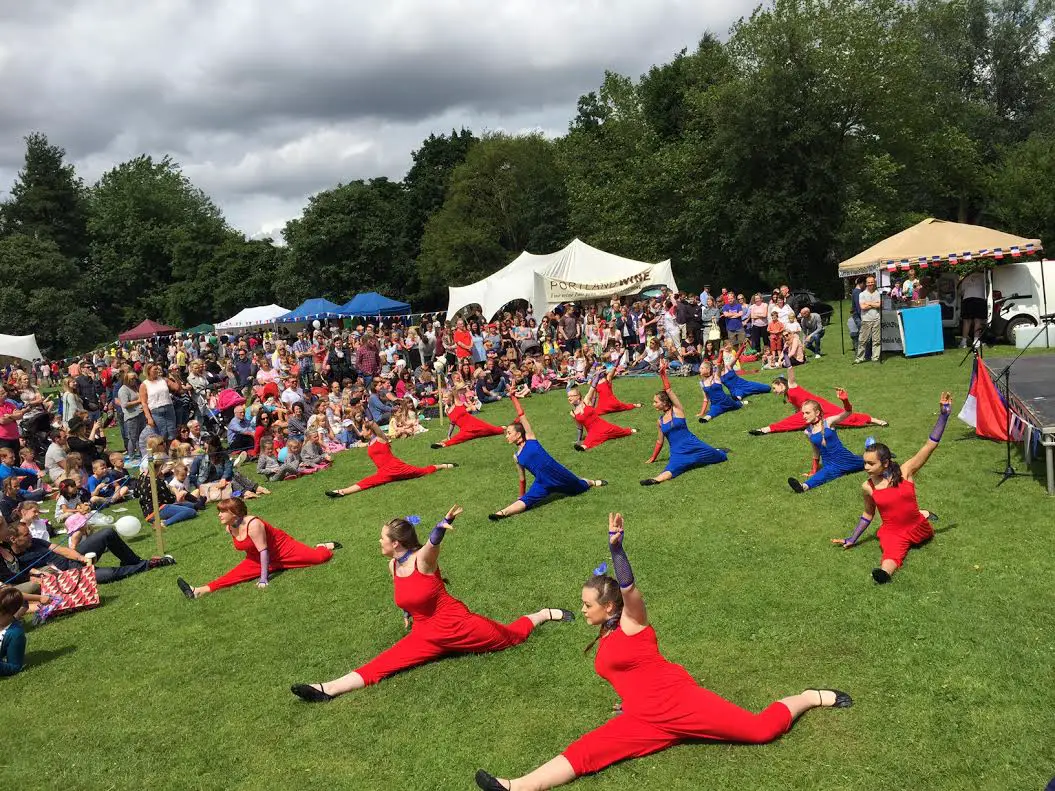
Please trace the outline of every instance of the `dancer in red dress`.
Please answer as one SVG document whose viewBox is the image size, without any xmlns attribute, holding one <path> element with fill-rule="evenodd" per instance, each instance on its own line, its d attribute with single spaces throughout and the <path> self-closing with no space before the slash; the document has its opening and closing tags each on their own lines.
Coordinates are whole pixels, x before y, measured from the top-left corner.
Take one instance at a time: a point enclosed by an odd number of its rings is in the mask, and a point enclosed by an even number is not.
<svg viewBox="0 0 1055 791">
<path fill-rule="evenodd" d="M 571 415 L 579 427 L 578 440 L 573 447 L 580 452 L 600 445 L 609 440 L 626 437 L 636 433 L 637 429 L 618 426 L 604 420 L 593 404 L 597 401 L 597 390 L 592 386 L 584 398 L 573 383 L 568 383 L 567 396 L 571 408 Z"/>
<path fill-rule="evenodd" d="M 368 446 L 367 453 L 377 468 L 376 474 L 367 477 L 348 487 L 324 492 L 327 496 L 333 498 L 341 497 L 388 483 L 417 478 L 432 474 L 440 470 L 456 468 L 456 464 L 448 463 L 418 467 L 406 463 L 396 457 L 392 451 L 388 438 L 375 422 L 367 422 L 367 427 L 374 435 Z"/>
<path fill-rule="evenodd" d="M 239 498 L 228 498 L 217 503 L 217 512 L 220 521 L 232 538 L 235 549 L 245 552 L 246 558 L 230 571 L 206 585 L 194 588 L 181 577 L 176 579 L 178 586 L 187 598 L 194 599 L 227 587 L 256 580 L 258 589 L 269 586 L 269 575 L 274 572 L 317 565 L 327 562 L 332 558 L 333 550 L 341 548 L 339 542 L 328 542 L 309 547 L 257 517 L 249 516 L 244 501 Z"/>
<path fill-rule="evenodd" d="M 757 744 L 772 741 L 788 731 L 793 721 L 802 713 L 816 707 L 846 708 L 853 704 L 848 694 L 835 690 L 808 690 L 772 703 L 758 715 L 741 708 L 697 684 L 685 668 L 669 661 L 659 651 L 656 632 L 649 623 L 643 598 L 637 587 L 623 544 L 623 520 L 620 514 L 609 514 L 609 540 L 616 580 L 602 573 L 593 575 L 582 591 L 582 611 L 588 623 L 601 627 L 594 665 L 598 674 L 612 685 L 621 700 L 622 713 L 574 742 L 560 755 L 525 776 L 512 780 L 501 780 L 480 769 L 475 777 L 478 786 L 486 791 L 530 790 L 544 791 L 626 759 L 648 755 L 686 741 L 701 740 Z"/>
<path fill-rule="evenodd" d="M 443 390 L 442 397 L 450 424 L 447 441 L 432 443 L 431 448 L 436 449 L 443 448 L 469 441 L 474 439 L 504 434 L 505 427 L 494 426 L 470 414 L 464 405 L 455 404 L 454 393 L 448 390 Z M 453 434 L 454 428 L 458 428 L 458 434 Z"/>
<path fill-rule="evenodd" d="M 616 412 L 632 410 L 641 407 L 642 403 L 629 403 L 621 402 L 614 394 L 612 383 L 616 370 L 616 366 L 610 366 L 606 373 L 602 370 L 593 384 L 597 394 L 597 400 L 595 406 L 598 415 L 602 415 Z"/>
<path fill-rule="evenodd" d="M 548 621 L 573 621 L 574 613 L 563 609 L 549 608 L 522 617 L 507 626 L 471 612 L 461 601 L 451 596 L 447 591 L 438 566 L 440 544 L 463 509 L 455 504 L 432 530 L 424 546 L 419 542 L 414 526 L 408 519 L 395 518 L 382 527 L 380 539 L 381 555 L 390 558 L 389 570 L 393 580 L 395 604 L 404 610 L 405 623 L 410 623 L 410 633 L 368 663 L 340 678 L 321 684 L 297 684 L 290 687 L 293 693 L 307 702 L 327 702 L 340 695 L 376 683 L 398 672 L 448 655 L 500 651 L 524 642 L 535 627 Z"/>
<path fill-rule="evenodd" d="M 843 407 L 838 406 L 807 391 L 795 382 L 794 368 L 789 368 L 787 377 L 778 377 L 772 384 L 773 393 L 784 396 L 786 403 L 790 403 L 796 411 L 789 417 L 765 427 L 748 431 L 753 435 L 797 431 L 803 431 L 808 427 L 800 411 L 806 401 L 814 401 L 820 404 L 824 418 L 831 418 L 845 411 Z M 887 426 L 887 421 L 859 412 L 853 412 L 840 423 L 841 428 L 865 427 L 870 425 Z"/>
<path fill-rule="evenodd" d="M 928 541 L 935 535 L 930 521 L 938 519 L 934 513 L 919 508 L 914 480 L 914 475 L 924 466 L 939 443 L 950 415 L 952 399 L 951 393 L 945 392 L 941 395 L 939 416 L 926 444 L 911 458 L 899 466 L 886 444 L 876 443 L 866 449 L 863 457 L 865 470 L 869 477 L 863 485 L 864 511 L 854 532 L 846 539 L 831 539 L 833 543 L 848 549 L 854 546 L 871 523 L 877 509 L 882 517 L 882 525 L 877 532 L 882 555 L 881 565 L 872 571 L 873 580 L 881 584 L 890 582 L 893 574 L 903 563 L 910 549 Z"/>
</svg>

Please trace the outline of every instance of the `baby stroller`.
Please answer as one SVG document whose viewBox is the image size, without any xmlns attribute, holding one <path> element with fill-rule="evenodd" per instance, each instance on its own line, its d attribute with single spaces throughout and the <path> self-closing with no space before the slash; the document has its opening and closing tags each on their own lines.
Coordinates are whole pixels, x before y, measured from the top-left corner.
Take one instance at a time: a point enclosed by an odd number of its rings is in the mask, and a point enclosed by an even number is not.
<svg viewBox="0 0 1055 791">
<path fill-rule="evenodd" d="M 222 419 L 221 410 L 213 405 L 224 392 L 233 392 L 228 390 L 221 391 L 219 395 L 211 394 L 209 389 L 200 389 L 194 388 L 192 396 L 193 409 L 197 413 L 204 434 L 224 437 L 227 422 Z"/>
<path fill-rule="evenodd" d="M 216 398 L 216 402 L 215 406 L 223 422 L 224 429 L 233 417 L 233 411 L 235 407 L 246 403 L 246 399 L 236 391 L 231 389 L 225 389 L 220 391 Z"/>
</svg>

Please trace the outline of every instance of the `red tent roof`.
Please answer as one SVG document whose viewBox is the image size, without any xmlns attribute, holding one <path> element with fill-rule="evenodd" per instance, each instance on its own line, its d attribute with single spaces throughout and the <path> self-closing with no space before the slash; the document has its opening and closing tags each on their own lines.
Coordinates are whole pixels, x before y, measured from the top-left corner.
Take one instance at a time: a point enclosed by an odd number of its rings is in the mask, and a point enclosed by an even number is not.
<svg viewBox="0 0 1055 791">
<path fill-rule="evenodd" d="M 148 319 L 149 320 L 145 320 L 135 327 L 119 335 L 119 340 L 124 341 L 129 341 L 145 339 L 161 335 L 166 335 L 173 334 L 179 331 L 178 328 L 163 325 Z"/>
</svg>

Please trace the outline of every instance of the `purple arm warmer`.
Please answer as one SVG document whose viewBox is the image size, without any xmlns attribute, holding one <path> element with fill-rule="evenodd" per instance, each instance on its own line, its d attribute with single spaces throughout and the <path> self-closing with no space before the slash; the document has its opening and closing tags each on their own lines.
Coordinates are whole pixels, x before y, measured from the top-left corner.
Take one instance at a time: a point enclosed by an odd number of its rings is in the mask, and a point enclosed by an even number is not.
<svg viewBox="0 0 1055 791">
<path fill-rule="evenodd" d="M 266 548 L 259 552 L 260 559 L 260 568 L 261 566 L 259 582 L 264 584 L 268 584 L 269 562 L 269 550 Z"/>
<path fill-rule="evenodd" d="M 939 416 L 929 437 L 930 440 L 936 443 L 940 442 L 951 412 L 951 406 L 943 403 Z"/>
<path fill-rule="evenodd" d="M 445 518 L 438 523 L 431 531 L 429 537 L 429 543 L 435 546 L 439 546 L 448 530 L 443 527 L 444 523 L 450 525 L 450 521 Z"/>
<path fill-rule="evenodd" d="M 844 542 L 854 546 L 861 536 L 871 523 L 872 519 L 866 516 L 862 515 L 857 526 L 853 532 Z"/>
<path fill-rule="evenodd" d="M 621 539 L 616 543 L 610 545 L 611 554 L 616 578 L 621 589 L 628 589 L 634 585 L 634 576 Z"/>
</svg>

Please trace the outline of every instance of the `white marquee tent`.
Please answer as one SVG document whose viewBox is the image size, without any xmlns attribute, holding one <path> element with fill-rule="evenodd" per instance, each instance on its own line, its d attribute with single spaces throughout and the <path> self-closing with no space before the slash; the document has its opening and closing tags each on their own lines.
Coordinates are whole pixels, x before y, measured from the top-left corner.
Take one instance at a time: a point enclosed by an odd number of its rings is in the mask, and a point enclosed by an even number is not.
<svg viewBox="0 0 1055 791">
<path fill-rule="evenodd" d="M 43 359 L 35 338 L 35 335 L 16 336 L 0 334 L 0 358 L 12 358 L 30 361 Z"/>
<path fill-rule="evenodd" d="M 268 305 L 246 308 L 228 320 L 215 324 L 215 331 L 221 331 L 254 327 L 273 323 L 278 317 L 289 313 L 289 309 L 273 304 Z"/>
<path fill-rule="evenodd" d="M 654 264 L 621 257 L 599 250 L 575 238 L 566 248 L 547 255 L 537 255 L 525 252 L 499 271 L 469 286 L 449 288 L 448 318 L 464 307 L 474 304 L 480 305 L 484 317 L 492 318 L 510 301 L 523 299 L 531 303 L 535 316 L 541 316 L 552 307 L 563 302 L 598 299 L 635 294 L 652 287 L 665 285 L 672 290 L 677 291 L 669 260 Z"/>
</svg>

